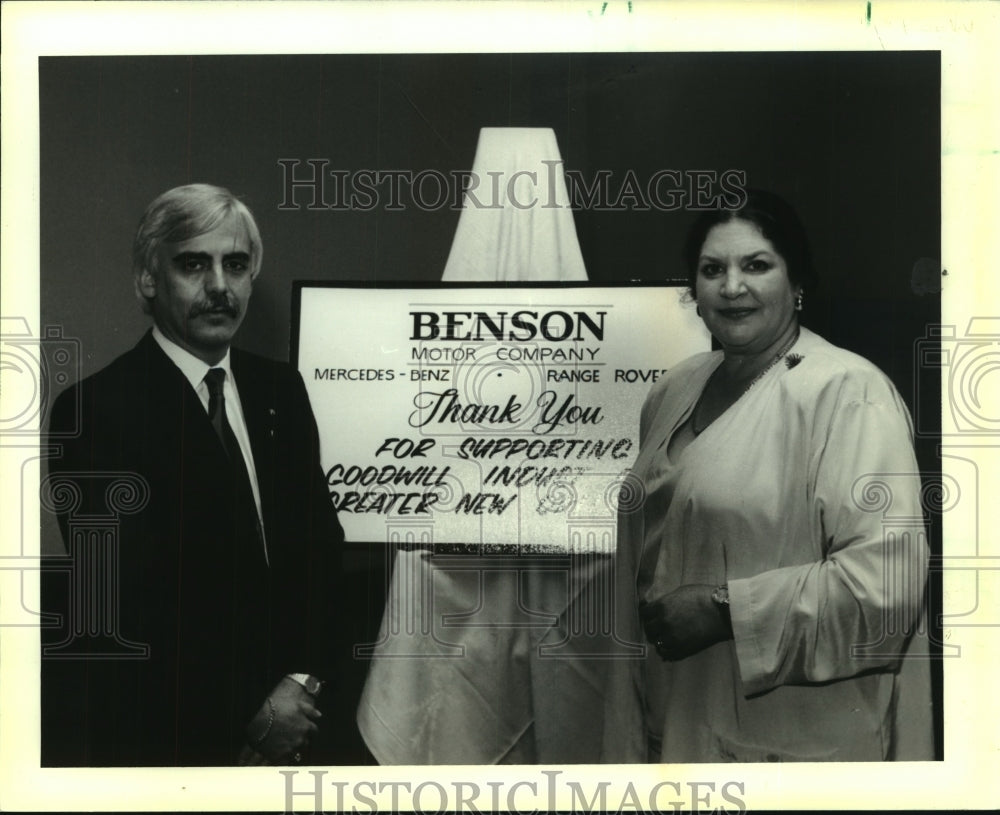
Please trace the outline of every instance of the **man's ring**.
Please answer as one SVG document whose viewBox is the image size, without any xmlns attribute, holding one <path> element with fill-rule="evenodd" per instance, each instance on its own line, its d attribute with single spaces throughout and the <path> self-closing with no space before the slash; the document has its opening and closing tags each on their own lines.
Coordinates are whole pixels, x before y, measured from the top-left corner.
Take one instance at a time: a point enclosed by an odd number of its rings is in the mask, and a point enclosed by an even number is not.
<svg viewBox="0 0 1000 815">
<path fill-rule="evenodd" d="M 296 752 L 293 757 L 294 762 L 297 763 L 301 763 L 302 759 L 302 755 L 300 752 Z"/>
</svg>

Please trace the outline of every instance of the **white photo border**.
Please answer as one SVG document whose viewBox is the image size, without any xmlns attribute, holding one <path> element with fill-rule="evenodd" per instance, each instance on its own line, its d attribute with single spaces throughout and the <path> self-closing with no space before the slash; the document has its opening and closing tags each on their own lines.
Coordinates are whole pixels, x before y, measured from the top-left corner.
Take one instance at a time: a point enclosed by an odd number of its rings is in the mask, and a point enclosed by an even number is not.
<svg viewBox="0 0 1000 815">
<path fill-rule="evenodd" d="M 38 57 L 47 55 L 440 52 L 933 50 L 942 53 L 942 259 L 950 274 L 942 295 L 942 322 L 964 333 L 972 318 L 996 319 L 992 226 L 999 223 L 1000 152 L 996 143 L 1000 73 L 994 53 L 1000 43 L 1000 8 L 988 2 L 680 3 L 586 0 L 582 2 L 182 3 L 4 3 L 2 34 L 2 223 L 3 317 L 23 318 L 36 337 L 39 326 L 39 180 Z M 962 657 L 944 665 L 945 760 L 926 764 L 850 764 L 848 781 L 839 765 L 641 765 L 624 768 L 580 766 L 553 767 L 315 768 L 288 775 L 275 768 L 187 769 L 41 769 L 38 765 L 38 629 L 4 624 L 37 599 L 37 581 L 29 566 L 39 551 L 37 511 L 17 491 L 32 463 L 30 438 L 1 440 L 0 463 L 5 507 L 26 506 L 26 512 L 0 512 L 0 667 L 0 808 L 7 810 L 260 810 L 360 808 L 413 805 L 407 789 L 431 777 L 452 796 L 463 782 L 484 788 L 478 808 L 491 809 L 487 782 L 498 784 L 500 805 L 527 811 L 569 806 L 569 780 L 591 793 L 602 780 L 610 806 L 629 805 L 630 785 L 643 804 L 657 784 L 676 784 L 692 809 L 709 788 L 730 793 L 717 805 L 739 809 L 890 809 L 993 807 L 1000 699 L 992 687 L 999 654 L 996 623 L 981 610 L 998 608 L 1000 552 L 988 549 L 997 511 L 984 500 L 979 518 L 945 517 L 945 542 L 983 530 L 979 557 L 943 574 L 944 611 L 979 608 L 959 625 L 945 627 L 946 642 L 961 647 Z M 990 435 L 944 440 L 978 463 L 980 496 L 996 495 L 999 476 Z M 434 790 L 425 790 L 424 806 L 439 803 Z M 320 801 L 312 793 L 314 780 L 324 791 Z M 969 598 L 970 572 L 979 595 Z M 955 399 L 944 382 L 943 400 Z"/>
</svg>

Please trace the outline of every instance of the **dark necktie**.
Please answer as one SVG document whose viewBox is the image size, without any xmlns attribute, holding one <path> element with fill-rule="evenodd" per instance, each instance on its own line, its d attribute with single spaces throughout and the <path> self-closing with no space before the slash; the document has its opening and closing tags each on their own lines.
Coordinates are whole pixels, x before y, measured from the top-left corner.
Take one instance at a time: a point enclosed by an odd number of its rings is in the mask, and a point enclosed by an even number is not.
<svg viewBox="0 0 1000 815">
<path fill-rule="evenodd" d="M 254 530 L 258 540 L 263 547 L 263 535 L 246 462 L 238 441 L 227 419 L 225 406 L 224 385 L 227 370 L 221 368 L 211 368 L 203 377 L 209 392 L 208 416 L 226 451 L 233 473 L 241 503 L 241 510 L 246 516 L 252 512 Z"/>
</svg>

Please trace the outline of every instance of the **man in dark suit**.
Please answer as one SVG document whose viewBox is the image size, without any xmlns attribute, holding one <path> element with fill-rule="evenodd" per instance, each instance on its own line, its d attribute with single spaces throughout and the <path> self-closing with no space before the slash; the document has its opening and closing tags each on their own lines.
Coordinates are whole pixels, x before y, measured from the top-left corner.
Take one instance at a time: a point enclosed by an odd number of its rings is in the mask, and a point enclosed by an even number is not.
<svg viewBox="0 0 1000 815">
<path fill-rule="evenodd" d="M 334 679 L 337 649 L 333 615 L 342 530 L 331 504 L 320 463 L 318 433 L 302 379 L 292 367 L 231 348 L 261 266 L 262 248 L 257 225 L 246 206 L 225 189 L 200 184 L 174 188 L 152 202 L 140 222 L 133 249 L 134 291 L 155 325 L 133 349 L 62 394 L 53 407 L 50 430 L 62 453 L 51 461 L 50 492 L 72 496 L 58 508 L 72 569 L 43 575 L 43 609 L 58 614 L 64 625 L 43 634 L 42 687 L 42 765 L 213 765 L 303 762 L 318 729 L 320 681 Z M 92 520 L 115 515 L 116 536 L 94 537 Z M 97 615 L 103 626 L 86 623 Z"/>
</svg>

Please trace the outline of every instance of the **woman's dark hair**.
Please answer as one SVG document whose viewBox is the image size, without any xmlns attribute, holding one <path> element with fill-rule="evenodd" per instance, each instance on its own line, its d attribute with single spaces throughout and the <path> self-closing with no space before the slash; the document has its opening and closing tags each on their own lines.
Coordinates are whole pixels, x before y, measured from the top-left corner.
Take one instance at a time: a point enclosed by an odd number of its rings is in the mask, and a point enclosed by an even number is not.
<svg viewBox="0 0 1000 815">
<path fill-rule="evenodd" d="M 692 298 L 696 297 L 696 282 L 700 253 L 710 230 L 717 225 L 735 220 L 743 220 L 756 225 L 785 261 L 790 282 L 808 291 L 814 290 L 818 282 L 805 231 L 793 207 L 774 193 L 760 190 L 746 190 L 747 196 L 743 205 L 736 209 L 723 209 L 708 211 L 700 215 L 690 228 L 683 249 L 683 259 Z"/>
</svg>

